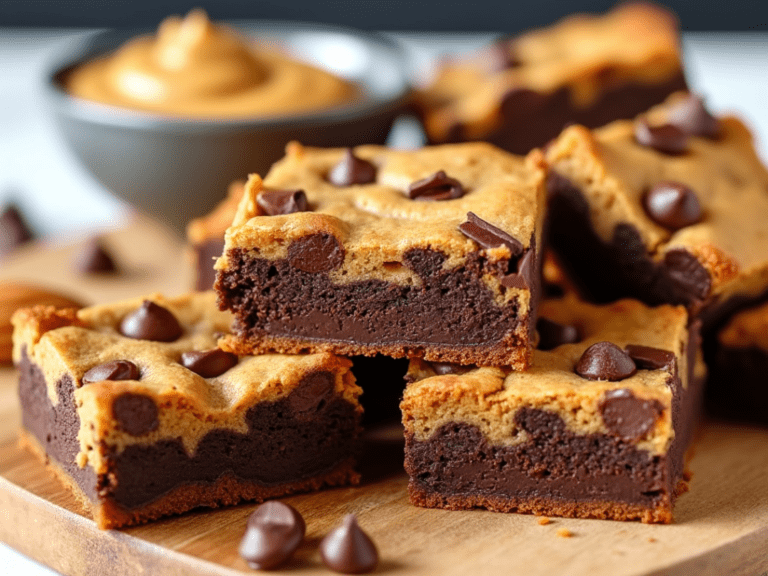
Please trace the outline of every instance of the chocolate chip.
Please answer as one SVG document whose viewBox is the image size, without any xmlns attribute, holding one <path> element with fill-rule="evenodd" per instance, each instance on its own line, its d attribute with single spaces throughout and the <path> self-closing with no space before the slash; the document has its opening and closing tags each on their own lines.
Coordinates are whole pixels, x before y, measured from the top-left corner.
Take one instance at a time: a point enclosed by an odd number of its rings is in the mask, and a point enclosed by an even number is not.
<svg viewBox="0 0 768 576">
<path fill-rule="evenodd" d="M 667 368 L 671 367 L 675 360 L 675 356 L 672 352 L 652 347 L 640 345 L 626 345 L 625 350 L 635 363 L 638 369 L 653 370 Z"/>
<path fill-rule="evenodd" d="M 0 215 L 0 255 L 10 253 L 21 245 L 31 240 L 33 236 L 20 212 L 17 207 L 10 205 Z"/>
<path fill-rule="evenodd" d="M 344 519 L 342 525 L 329 533 L 320 543 L 320 552 L 322 560 L 327 567 L 338 572 L 348 574 L 359 574 L 373 571 L 378 563 L 378 551 L 372 540 L 358 525 L 354 514 L 349 514 Z"/>
<path fill-rule="evenodd" d="M 634 362 L 627 353 L 613 343 L 603 341 L 594 344 L 585 350 L 575 368 L 576 373 L 585 379 L 594 380 L 618 381 L 632 376 L 637 370 Z"/>
<path fill-rule="evenodd" d="M 627 440 L 635 440 L 639 439 L 652 429 L 654 424 L 663 411 L 662 405 L 656 400 L 644 400 L 637 398 L 629 389 L 620 389 L 606 392 L 600 407 L 602 418 L 607 428 L 616 435 Z"/>
<path fill-rule="evenodd" d="M 693 254 L 682 248 L 675 248 L 666 252 L 664 259 L 664 264 L 672 281 L 681 288 L 683 293 L 702 300 L 707 298 L 711 290 L 711 277 L 709 273 Z"/>
<path fill-rule="evenodd" d="M 118 269 L 113 258 L 107 250 L 100 239 L 96 238 L 91 238 L 83 247 L 74 259 L 74 266 L 77 271 L 84 274 L 109 274 L 116 273 Z"/>
<path fill-rule="evenodd" d="M 345 152 L 344 156 L 341 161 L 332 168 L 328 175 L 328 181 L 337 186 L 348 186 L 356 184 L 367 184 L 375 181 L 376 177 L 376 166 L 369 162 L 355 156 L 352 149 L 348 148 Z"/>
<path fill-rule="evenodd" d="M 657 183 L 643 198 L 643 205 L 648 216 L 656 223 L 668 229 L 675 231 L 701 221 L 703 217 L 703 211 L 696 195 L 693 190 L 681 183 L 669 181 Z"/>
<path fill-rule="evenodd" d="M 113 401 L 112 408 L 113 416 L 122 430 L 133 436 L 140 436 L 148 433 L 158 428 L 159 424 L 158 415 L 158 409 L 154 401 L 147 396 L 141 394 L 125 393 L 119 396 Z"/>
<path fill-rule="evenodd" d="M 304 272 L 311 273 L 328 272 L 342 265 L 344 259 L 344 250 L 337 239 L 332 234 L 311 234 L 293 241 L 288 247 L 288 259 L 293 267 Z"/>
<path fill-rule="evenodd" d="M 501 286 L 517 288 L 523 290 L 531 290 L 534 286 L 535 251 L 529 248 L 525 253 L 517 262 L 517 269 L 515 273 L 505 275 L 501 279 Z"/>
<path fill-rule="evenodd" d="M 306 528 L 304 519 L 293 507 L 278 501 L 269 501 L 257 507 L 249 517 L 245 534 L 239 546 L 239 553 L 242 558 L 247 561 L 250 567 L 259 570 L 268 570 L 276 567 L 288 560 L 298 547 L 304 537 Z"/>
<path fill-rule="evenodd" d="M 537 348 L 540 350 L 551 350 L 561 345 L 575 343 L 581 340 L 578 328 L 574 325 L 558 323 L 542 317 L 538 319 L 536 328 L 539 335 L 539 342 Z"/>
<path fill-rule="evenodd" d="M 283 215 L 308 211 L 308 203 L 306 195 L 303 190 L 263 190 L 257 197 L 257 203 L 266 216 Z"/>
<path fill-rule="evenodd" d="M 695 136 L 699 136 L 714 139 L 718 138 L 720 131 L 720 125 L 718 119 L 713 116 L 707 109 L 702 98 L 694 95 L 689 95 L 688 97 L 680 101 L 670 109 L 667 115 L 667 121 L 688 134 Z"/>
<path fill-rule="evenodd" d="M 141 307 L 125 316 L 120 324 L 120 331 L 123 335 L 131 338 L 164 342 L 171 342 L 176 340 L 181 336 L 183 331 L 176 317 L 169 310 L 145 299 Z"/>
<path fill-rule="evenodd" d="M 138 367 L 133 362 L 126 360 L 115 360 L 94 367 L 85 372 L 82 378 L 82 383 L 87 384 L 104 381 L 138 380 L 140 375 Z"/>
<path fill-rule="evenodd" d="M 509 248 L 512 257 L 519 256 L 523 251 L 522 243 L 502 230 L 483 220 L 473 213 L 468 211 L 467 216 L 467 221 L 459 225 L 459 229 L 464 235 L 478 243 L 482 247 L 487 249 L 501 246 L 503 245 Z"/>
<path fill-rule="evenodd" d="M 428 362 L 427 364 L 431 366 L 434 371 L 437 375 L 459 375 L 464 374 L 476 368 L 476 367 L 472 365 L 466 366 L 452 363 L 442 362 Z"/>
<path fill-rule="evenodd" d="M 238 362 L 238 356 L 229 352 L 226 352 L 218 348 L 204 351 L 191 351 L 182 353 L 181 358 L 181 364 L 188 369 L 204 378 L 212 378 L 220 375 L 236 365 Z"/>
<path fill-rule="evenodd" d="M 314 372 L 305 376 L 298 387 L 289 394 L 288 399 L 291 407 L 297 415 L 302 415 L 312 413 L 316 411 L 323 401 L 327 400 L 333 391 L 335 386 L 335 379 L 334 375 L 328 372 Z"/>
<path fill-rule="evenodd" d="M 414 182 L 410 184 L 407 190 L 407 195 L 410 199 L 424 201 L 441 201 L 460 198 L 465 194 L 465 190 L 459 181 L 446 175 L 445 172 L 441 170 L 430 176 Z"/>
<path fill-rule="evenodd" d="M 666 124 L 658 126 L 651 126 L 644 120 L 638 120 L 635 124 L 635 138 L 638 143 L 644 146 L 649 146 L 663 153 L 672 155 L 684 153 L 687 149 L 688 143 L 688 136 L 679 128 L 670 124 Z"/>
</svg>

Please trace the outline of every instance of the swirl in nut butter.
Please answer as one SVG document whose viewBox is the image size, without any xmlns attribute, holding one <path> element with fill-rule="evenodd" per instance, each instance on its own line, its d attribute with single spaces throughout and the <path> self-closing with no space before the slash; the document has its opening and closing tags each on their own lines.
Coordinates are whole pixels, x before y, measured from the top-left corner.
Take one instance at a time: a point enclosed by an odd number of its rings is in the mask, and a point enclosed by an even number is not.
<svg viewBox="0 0 768 576">
<path fill-rule="evenodd" d="M 340 105 L 359 97 L 359 92 L 354 85 L 325 71 L 290 59 L 276 51 L 255 44 L 224 27 L 212 24 L 203 10 L 193 10 L 184 18 L 173 16 L 162 22 L 155 36 L 142 36 L 128 42 L 111 55 L 75 66 L 63 79 L 66 91 L 74 96 L 104 104 L 180 117 L 210 118 L 287 116 L 325 109 Z"/>
</svg>

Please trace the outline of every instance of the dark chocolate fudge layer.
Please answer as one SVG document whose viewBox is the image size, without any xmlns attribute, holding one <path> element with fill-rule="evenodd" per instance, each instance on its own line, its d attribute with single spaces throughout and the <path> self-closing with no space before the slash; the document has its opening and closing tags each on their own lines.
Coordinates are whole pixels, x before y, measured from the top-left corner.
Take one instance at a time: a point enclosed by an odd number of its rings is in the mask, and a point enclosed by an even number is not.
<svg viewBox="0 0 768 576">
<path fill-rule="evenodd" d="M 44 307 L 20 311 L 14 318 L 16 329 L 16 360 L 20 370 L 19 390 L 26 442 L 52 465 L 60 478 L 71 486 L 102 528 L 135 524 L 202 506 L 220 506 L 358 481 L 353 467 L 361 412 L 349 361 L 328 355 L 240 357 L 216 349 L 213 334 L 231 320 L 216 309 L 212 292 L 167 300 L 157 295 L 143 304 L 141 300 L 85 309 L 76 314 Z"/>
<path fill-rule="evenodd" d="M 687 327 L 687 316 L 681 308 L 663 307 L 652 310 L 632 301 L 622 301 L 605 308 L 586 305 L 569 298 L 542 304 L 540 327 L 543 350 L 538 351 L 528 372 L 520 373 L 487 368 L 470 369 L 413 361 L 409 373 L 410 381 L 401 406 L 406 433 L 406 469 L 410 475 L 409 492 L 413 504 L 451 509 L 484 508 L 496 511 L 670 523 L 674 498 L 687 487 L 683 459 L 691 440 L 700 406 L 703 367 L 699 361 L 698 325 Z"/>
</svg>

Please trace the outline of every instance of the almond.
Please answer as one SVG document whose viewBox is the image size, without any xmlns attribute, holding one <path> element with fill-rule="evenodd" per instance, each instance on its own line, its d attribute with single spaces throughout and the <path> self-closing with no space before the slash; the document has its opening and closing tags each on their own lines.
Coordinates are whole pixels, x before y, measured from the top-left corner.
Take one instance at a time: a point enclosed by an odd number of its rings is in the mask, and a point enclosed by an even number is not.
<svg viewBox="0 0 768 576">
<path fill-rule="evenodd" d="M 51 305 L 57 308 L 81 308 L 83 304 L 63 294 L 35 285 L 11 282 L 0 283 L 0 364 L 6 365 L 12 363 L 12 337 L 13 329 L 11 323 L 11 317 L 17 309 L 31 307 L 37 305 Z"/>
</svg>

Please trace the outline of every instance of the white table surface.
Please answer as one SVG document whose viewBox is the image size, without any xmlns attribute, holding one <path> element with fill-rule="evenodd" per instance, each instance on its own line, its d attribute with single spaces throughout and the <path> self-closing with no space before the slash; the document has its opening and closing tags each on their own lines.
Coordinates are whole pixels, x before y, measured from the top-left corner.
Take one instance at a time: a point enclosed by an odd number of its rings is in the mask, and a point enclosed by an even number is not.
<svg viewBox="0 0 768 576">
<path fill-rule="evenodd" d="M 74 237 L 122 225 L 127 215 L 126 206 L 107 192 L 77 163 L 60 138 L 47 111 L 39 88 L 43 72 L 51 58 L 76 35 L 84 31 L 0 29 L 0 207 L 11 200 L 17 204 L 36 231 L 54 238 Z M 752 126 L 764 158 L 767 151 L 768 129 L 768 33 L 685 33 L 682 39 L 689 82 L 696 91 L 706 96 L 709 107 L 716 112 L 733 112 L 743 117 Z M 468 51 L 489 41 L 491 34 L 398 33 L 394 35 L 406 48 L 412 75 L 424 74 L 439 54 Z M 54 573 L 0 543 L 0 575 L 50 576 Z M 398 126 L 391 143 L 407 147 L 420 141 L 420 136 L 413 123 Z"/>
</svg>

